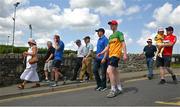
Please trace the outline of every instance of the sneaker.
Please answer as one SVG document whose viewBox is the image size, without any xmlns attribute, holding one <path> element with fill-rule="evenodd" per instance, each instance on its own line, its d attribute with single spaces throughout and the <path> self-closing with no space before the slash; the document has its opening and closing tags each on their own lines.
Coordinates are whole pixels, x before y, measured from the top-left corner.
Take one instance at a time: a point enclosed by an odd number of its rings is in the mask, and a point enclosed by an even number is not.
<svg viewBox="0 0 180 107">
<path fill-rule="evenodd" d="M 100 92 L 101 90 L 102 92 L 107 90 L 107 88 L 101 88 Z"/>
<path fill-rule="evenodd" d="M 55 87 L 59 85 L 56 83 L 55 83 L 51 85 L 51 87 Z"/>
<path fill-rule="evenodd" d="M 45 81 L 45 82 L 49 83 L 50 82 L 47 78 Z"/>
<path fill-rule="evenodd" d="M 117 96 L 117 92 L 112 90 L 111 90 L 107 96 L 107 98 L 112 98 Z"/>
<path fill-rule="evenodd" d="M 162 80 L 158 83 L 161 84 L 165 84 L 167 82 L 163 79 L 160 79 Z"/>
<path fill-rule="evenodd" d="M 101 91 L 101 87 L 97 87 L 96 86 L 95 91 Z"/>
<path fill-rule="evenodd" d="M 117 90 L 116 92 L 118 95 L 123 93 L 123 91 L 121 90 Z"/>
</svg>

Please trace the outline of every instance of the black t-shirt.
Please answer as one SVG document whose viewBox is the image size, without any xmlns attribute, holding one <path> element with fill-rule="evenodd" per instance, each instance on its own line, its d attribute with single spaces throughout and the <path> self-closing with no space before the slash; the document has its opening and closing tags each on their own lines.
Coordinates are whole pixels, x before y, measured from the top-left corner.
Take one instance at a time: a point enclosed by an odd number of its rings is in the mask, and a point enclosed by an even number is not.
<svg viewBox="0 0 180 107">
<path fill-rule="evenodd" d="M 143 51 L 145 52 L 145 56 L 148 58 L 154 57 L 155 55 L 156 50 L 157 52 L 156 46 L 153 45 L 149 46 L 148 45 L 144 47 Z"/>
<path fill-rule="evenodd" d="M 49 58 L 52 53 L 54 55 L 55 51 L 55 49 L 56 48 L 52 47 L 50 48 L 49 48 L 47 52 L 45 57 L 45 61 Z M 54 58 L 54 56 L 50 59 L 51 60 L 55 59 Z"/>
</svg>

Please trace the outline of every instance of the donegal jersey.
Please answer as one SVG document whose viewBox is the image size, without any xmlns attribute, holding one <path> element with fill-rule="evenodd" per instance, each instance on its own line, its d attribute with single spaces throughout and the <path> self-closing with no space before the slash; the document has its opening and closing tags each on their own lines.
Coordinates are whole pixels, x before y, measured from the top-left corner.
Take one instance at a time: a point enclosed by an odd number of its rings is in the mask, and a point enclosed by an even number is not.
<svg viewBox="0 0 180 107">
<path fill-rule="evenodd" d="M 163 43 L 164 37 L 164 35 L 161 35 L 157 34 L 155 38 L 156 45 L 157 44 Z"/>
<path fill-rule="evenodd" d="M 110 34 L 109 41 L 109 57 L 113 57 L 114 56 L 120 58 L 122 54 L 122 42 L 124 42 L 124 36 L 122 32 L 116 31 L 116 32 L 111 35 Z"/>
</svg>

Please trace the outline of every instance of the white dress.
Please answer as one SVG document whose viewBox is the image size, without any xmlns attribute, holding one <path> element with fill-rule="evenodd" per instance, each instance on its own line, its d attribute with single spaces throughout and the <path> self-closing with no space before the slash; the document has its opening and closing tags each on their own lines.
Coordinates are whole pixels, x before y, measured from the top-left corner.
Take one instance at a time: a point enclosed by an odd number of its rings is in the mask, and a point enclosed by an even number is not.
<svg viewBox="0 0 180 107">
<path fill-rule="evenodd" d="M 22 74 L 21 73 L 20 79 L 28 81 L 34 81 L 32 82 L 39 81 L 39 77 L 36 70 L 37 70 L 37 63 L 33 64 L 29 64 L 29 60 L 33 57 L 29 55 L 28 54 L 26 61 L 26 68 Z M 32 47 L 31 46 L 28 50 L 28 53 L 32 53 Z"/>
</svg>

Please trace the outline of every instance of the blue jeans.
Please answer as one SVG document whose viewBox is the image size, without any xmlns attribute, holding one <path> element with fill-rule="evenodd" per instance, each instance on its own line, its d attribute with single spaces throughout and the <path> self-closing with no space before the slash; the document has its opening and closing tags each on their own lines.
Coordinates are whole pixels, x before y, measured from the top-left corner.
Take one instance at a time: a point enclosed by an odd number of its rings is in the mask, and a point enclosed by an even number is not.
<svg viewBox="0 0 180 107">
<path fill-rule="evenodd" d="M 108 66 L 107 61 L 105 63 L 101 64 L 101 60 L 97 59 L 95 59 L 93 65 L 94 63 L 93 70 L 93 71 L 97 85 L 97 87 L 107 88 L 106 87 L 106 74 L 107 66 L 107 64 Z M 101 78 L 99 74 L 99 69 L 101 68 Z"/>
<path fill-rule="evenodd" d="M 146 58 L 148 71 L 148 77 L 152 77 L 153 75 L 153 58 Z"/>
</svg>

